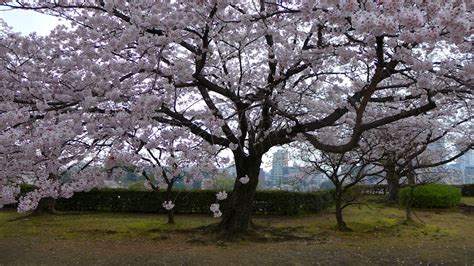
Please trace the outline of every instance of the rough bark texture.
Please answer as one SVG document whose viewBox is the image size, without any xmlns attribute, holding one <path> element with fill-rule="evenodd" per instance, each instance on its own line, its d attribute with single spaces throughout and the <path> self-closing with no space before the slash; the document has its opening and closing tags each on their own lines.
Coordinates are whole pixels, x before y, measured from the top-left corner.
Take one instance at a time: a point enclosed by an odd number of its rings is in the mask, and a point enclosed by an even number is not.
<svg viewBox="0 0 474 266">
<path fill-rule="evenodd" d="M 398 202 L 399 197 L 398 196 L 400 188 L 399 179 L 399 177 L 397 173 L 396 174 L 395 164 L 387 164 L 386 166 L 385 164 L 386 179 L 388 187 L 388 201 L 391 202 Z"/>
<path fill-rule="evenodd" d="M 407 176 L 409 187 L 410 185 L 410 191 L 406 204 L 406 221 L 410 222 L 413 221 L 412 216 L 412 212 L 411 207 L 413 203 L 413 195 L 416 184 L 416 177 L 413 169 L 410 170 Z"/>
<path fill-rule="evenodd" d="M 223 210 L 223 217 L 217 228 L 218 231 L 225 233 L 228 237 L 248 232 L 252 227 L 251 215 L 252 213 L 252 205 L 258 183 L 258 178 L 261 162 L 261 157 L 251 157 L 235 156 L 236 167 L 237 175 L 233 190 L 230 196 L 227 204 Z M 245 176 L 248 176 L 250 180 L 247 184 L 242 184 L 238 179 Z"/>
<path fill-rule="evenodd" d="M 399 194 L 400 186 L 398 177 L 396 175 L 391 178 L 388 178 L 387 176 L 388 192 L 388 201 L 393 202 L 398 202 L 399 198 Z"/>
<path fill-rule="evenodd" d="M 42 198 L 39 202 L 37 207 L 34 211 L 35 214 L 45 214 L 43 213 L 51 214 L 55 214 L 56 212 L 55 206 L 56 204 L 56 199 L 52 198 Z"/>
<path fill-rule="evenodd" d="M 413 221 L 411 213 L 412 213 L 411 208 L 411 204 L 410 200 L 411 202 L 410 198 L 407 202 L 406 209 L 406 221 L 409 222 Z"/>
<path fill-rule="evenodd" d="M 336 185 L 335 198 L 336 211 L 337 229 L 340 231 L 346 231 L 350 230 L 347 226 L 343 219 L 343 207 L 342 188 L 338 185 Z"/>
<path fill-rule="evenodd" d="M 167 210 L 168 219 L 167 224 L 175 224 L 174 215 L 174 214 L 173 210 L 169 210 L 168 212 Z"/>
<path fill-rule="evenodd" d="M 168 183 L 166 193 L 166 201 L 173 201 L 172 196 L 172 188 L 174 184 L 174 180 L 173 180 Z M 171 210 L 168 210 L 167 213 L 168 219 L 167 224 L 175 224 L 174 216 L 174 212 L 172 208 Z"/>
<path fill-rule="evenodd" d="M 347 231 L 348 229 L 347 225 L 346 224 L 343 219 L 342 209 L 341 204 L 340 202 L 336 201 L 336 215 L 337 225 L 337 229 L 341 231 Z"/>
</svg>

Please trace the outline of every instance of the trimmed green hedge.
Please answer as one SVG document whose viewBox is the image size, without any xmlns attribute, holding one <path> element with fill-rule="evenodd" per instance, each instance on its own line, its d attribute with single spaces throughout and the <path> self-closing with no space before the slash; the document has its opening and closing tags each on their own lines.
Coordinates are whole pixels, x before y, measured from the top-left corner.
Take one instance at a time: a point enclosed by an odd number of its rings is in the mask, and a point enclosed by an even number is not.
<svg viewBox="0 0 474 266">
<path fill-rule="evenodd" d="M 461 190 L 462 196 L 474 196 L 474 184 L 466 184 L 461 186 Z"/>
<path fill-rule="evenodd" d="M 89 192 L 85 192 L 75 193 L 73 197 L 69 199 L 58 199 L 56 207 L 58 210 L 91 211 L 132 212 L 155 213 L 164 213 L 165 209 L 162 206 L 165 196 L 165 192 L 140 191 L 134 191 L 122 189 L 107 189 L 105 190 L 93 190 Z M 333 200 L 330 192 L 321 192 L 305 193 L 278 191 L 257 191 L 255 197 L 253 208 L 254 213 L 265 214 L 294 215 L 317 212 L 327 208 L 333 204 Z M 175 205 L 174 209 L 175 213 L 210 213 L 209 208 L 211 204 L 216 202 L 216 191 L 203 191 L 173 191 L 173 197 Z M 221 210 L 225 211 L 226 200 L 218 202 L 222 205 Z"/>
<path fill-rule="evenodd" d="M 427 185 L 419 186 L 414 188 L 413 195 L 413 202 L 412 206 L 422 208 L 452 208 L 456 206 L 460 203 L 461 195 L 461 190 L 452 186 L 448 185 L 440 184 L 429 184 Z M 400 204 L 406 206 L 407 201 L 410 193 L 411 187 L 405 187 L 400 190 L 399 194 Z"/>
</svg>

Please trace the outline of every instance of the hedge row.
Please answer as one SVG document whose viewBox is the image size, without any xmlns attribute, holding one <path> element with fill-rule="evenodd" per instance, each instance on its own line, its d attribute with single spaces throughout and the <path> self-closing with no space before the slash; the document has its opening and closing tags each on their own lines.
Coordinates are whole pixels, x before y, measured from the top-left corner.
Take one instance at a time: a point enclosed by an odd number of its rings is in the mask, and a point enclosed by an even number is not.
<svg viewBox="0 0 474 266">
<path fill-rule="evenodd" d="M 378 195 L 382 194 L 384 195 L 388 193 L 388 186 L 385 184 L 381 184 L 377 185 L 363 185 L 361 186 L 365 188 L 364 189 L 363 193 L 371 195 L 371 194 Z M 474 184 L 465 184 L 463 185 L 453 185 L 453 187 L 460 188 L 462 196 L 474 196 Z"/>
<path fill-rule="evenodd" d="M 385 184 L 380 184 L 376 185 L 360 185 L 361 189 L 361 191 L 363 194 L 372 195 L 386 195 L 388 192 L 388 186 Z"/>
<path fill-rule="evenodd" d="M 441 184 L 429 184 L 427 185 L 419 186 L 414 188 L 413 193 L 413 201 L 412 206 L 422 208 L 451 208 L 455 207 L 460 204 L 461 196 L 461 189 L 449 185 Z M 412 188 L 408 187 L 400 189 L 399 195 L 400 205 L 406 206 L 410 193 Z"/>
<path fill-rule="evenodd" d="M 165 196 L 165 192 L 138 191 L 133 191 L 122 189 L 107 189 L 105 190 L 93 190 L 89 192 L 82 192 L 74 194 L 73 198 L 65 199 L 58 199 L 56 207 L 58 210 L 73 211 L 100 211 L 123 212 L 164 213 L 165 209 L 162 206 Z M 296 215 L 304 213 L 314 213 L 327 208 L 333 204 L 332 195 L 328 192 L 321 192 L 305 193 L 278 191 L 257 191 L 255 197 L 253 208 L 254 213 L 263 214 L 292 215 Z M 216 191 L 173 191 L 173 197 L 175 205 L 174 209 L 175 213 L 210 213 L 209 205 L 216 202 Z M 226 200 L 220 202 L 222 210 L 225 210 Z"/>
<path fill-rule="evenodd" d="M 466 184 L 461 186 L 461 190 L 462 196 L 474 196 L 474 184 Z"/>
</svg>

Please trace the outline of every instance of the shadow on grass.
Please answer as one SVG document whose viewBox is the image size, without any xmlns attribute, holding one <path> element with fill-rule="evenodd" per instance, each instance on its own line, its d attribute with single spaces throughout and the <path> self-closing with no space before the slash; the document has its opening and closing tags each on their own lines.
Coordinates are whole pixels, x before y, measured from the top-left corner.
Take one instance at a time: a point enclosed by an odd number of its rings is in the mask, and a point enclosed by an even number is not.
<svg viewBox="0 0 474 266">
<path fill-rule="evenodd" d="M 5 222 L 13 222 L 25 220 L 28 220 L 32 218 L 39 217 L 45 217 L 66 216 L 73 216 L 88 215 L 95 214 L 92 212 L 72 211 L 66 211 L 68 212 L 61 211 L 57 211 L 51 212 L 52 213 L 46 212 L 37 212 L 39 213 L 34 212 L 28 213 L 24 215 L 14 218 L 8 220 Z"/>
<path fill-rule="evenodd" d="M 218 224 L 209 224 L 211 225 L 202 226 L 186 231 L 188 233 L 193 236 L 186 242 L 193 244 L 206 245 L 212 245 L 217 243 L 234 242 L 257 242 L 261 243 L 294 241 L 309 240 L 314 240 L 317 235 L 306 230 L 304 226 L 289 226 L 275 227 L 267 225 L 253 224 L 251 229 L 244 233 L 227 234 L 220 231 L 216 230 Z"/>
</svg>

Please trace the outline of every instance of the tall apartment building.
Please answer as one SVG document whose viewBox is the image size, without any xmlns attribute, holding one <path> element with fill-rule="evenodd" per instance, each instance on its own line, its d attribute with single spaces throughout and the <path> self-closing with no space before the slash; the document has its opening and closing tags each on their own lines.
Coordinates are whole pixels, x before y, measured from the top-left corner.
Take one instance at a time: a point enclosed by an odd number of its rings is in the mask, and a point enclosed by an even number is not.
<svg viewBox="0 0 474 266">
<path fill-rule="evenodd" d="M 284 181 L 285 171 L 288 166 L 289 159 L 288 156 L 288 152 L 284 149 L 280 149 L 273 153 L 271 174 L 269 180 L 269 185 L 272 187 L 280 187 L 283 183 Z"/>
<path fill-rule="evenodd" d="M 463 181 L 462 179 L 463 184 L 474 183 L 474 150 L 469 150 L 468 152 L 456 160 L 455 164 L 453 166 L 458 168 L 462 176 Z"/>
<path fill-rule="evenodd" d="M 454 170 L 444 181 L 450 184 L 458 184 L 456 185 L 474 183 L 474 150 L 471 150 L 453 162 L 443 166 L 440 166 L 439 169 L 444 168 L 448 170 Z M 448 142 L 444 141 L 439 141 L 432 144 L 428 147 L 431 151 L 436 160 L 440 160 L 439 159 L 440 154 L 444 154 L 445 149 L 449 146 Z"/>
</svg>

